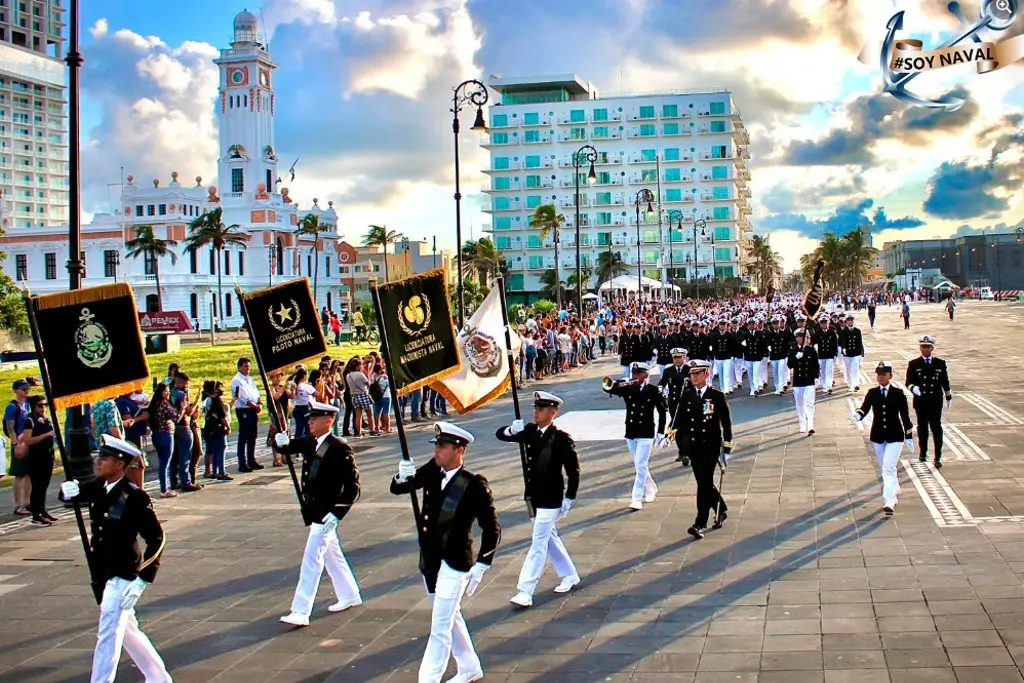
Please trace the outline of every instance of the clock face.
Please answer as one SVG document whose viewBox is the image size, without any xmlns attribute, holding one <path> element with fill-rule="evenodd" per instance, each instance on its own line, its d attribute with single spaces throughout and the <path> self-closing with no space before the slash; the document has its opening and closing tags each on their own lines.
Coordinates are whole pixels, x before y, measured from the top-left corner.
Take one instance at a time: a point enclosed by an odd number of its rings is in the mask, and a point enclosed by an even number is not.
<svg viewBox="0 0 1024 683">
<path fill-rule="evenodd" d="M 240 70 L 233 70 L 229 77 L 232 84 L 237 85 L 241 84 L 245 81 L 244 73 Z"/>
<path fill-rule="evenodd" d="M 259 77 L 259 81 L 261 86 L 265 87 L 269 87 L 269 74 L 265 71 L 261 71 Z"/>
</svg>

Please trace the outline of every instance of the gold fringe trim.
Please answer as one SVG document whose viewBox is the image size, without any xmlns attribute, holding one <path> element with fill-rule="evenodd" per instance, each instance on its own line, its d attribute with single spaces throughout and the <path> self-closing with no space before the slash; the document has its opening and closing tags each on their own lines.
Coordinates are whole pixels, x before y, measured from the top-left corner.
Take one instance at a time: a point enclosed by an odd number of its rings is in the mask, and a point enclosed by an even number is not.
<svg viewBox="0 0 1024 683">
<path fill-rule="evenodd" d="M 318 356 L 313 356 L 298 362 L 307 363 L 314 357 L 318 358 L 327 353 L 327 342 L 319 322 L 319 311 L 314 300 L 309 278 L 304 277 L 247 293 L 243 293 L 241 288 L 236 281 L 235 290 L 243 298 L 243 303 L 263 297 L 279 289 L 292 285 L 296 282 L 301 281 L 305 283 L 307 295 L 317 316 L 316 323 L 317 335 L 323 348 Z M 267 375 L 290 368 L 288 366 L 271 370 L 265 369 Z M 252 330 L 250 325 L 249 329 L 250 343 L 252 343 Z M 245 316 L 249 314 L 248 309 Z"/>
<path fill-rule="evenodd" d="M 441 371 L 430 376 L 404 386 L 396 392 L 397 396 L 401 397 L 430 384 L 444 379 L 462 370 L 460 364 Z"/>
<path fill-rule="evenodd" d="M 155 554 L 151 557 L 145 561 L 140 564 L 137 571 L 141 572 L 143 570 L 155 562 L 159 558 L 163 551 L 165 547 L 166 543 L 166 535 L 165 533 L 161 540 L 161 544 L 159 548 Z"/>
<path fill-rule="evenodd" d="M 380 284 L 375 287 L 378 291 L 382 290 L 386 290 L 406 285 L 408 283 L 418 280 L 431 278 L 440 275 L 442 278 L 442 282 L 446 296 L 445 301 L 448 302 L 448 309 L 450 314 L 450 298 L 448 298 L 448 292 L 446 271 L 442 266 L 434 269 L 405 278 Z"/>
<path fill-rule="evenodd" d="M 66 396 L 52 398 L 53 410 L 60 410 L 93 403 L 110 398 L 116 398 L 122 395 L 145 390 L 150 378 L 147 365 L 147 375 L 143 378 Z"/>
<path fill-rule="evenodd" d="M 36 310 L 46 310 L 68 306 L 86 304 L 103 300 L 128 296 L 134 301 L 132 288 L 126 283 L 114 283 L 82 289 L 65 291 L 47 295 L 33 297 L 34 305 Z"/>
<path fill-rule="evenodd" d="M 507 374 L 500 384 L 485 395 L 468 406 L 464 406 L 442 381 L 431 385 L 431 388 L 444 396 L 447 401 L 452 404 L 458 414 L 463 415 L 471 412 L 487 404 L 501 396 L 511 387 L 511 378 Z"/>
<path fill-rule="evenodd" d="M 267 368 L 263 371 L 268 377 L 278 372 L 289 373 L 293 370 L 295 365 L 300 364 L 312 363 L 315 360 L 318 364 L 321 357 L 327 354 L 327 349 L 325 344 L 324 351 L 318 354 L 310 356 L 304 359 L 288 365 L 272 369 Z M 262 356 L 259 357 L 262 361 Z"/>
</svg>

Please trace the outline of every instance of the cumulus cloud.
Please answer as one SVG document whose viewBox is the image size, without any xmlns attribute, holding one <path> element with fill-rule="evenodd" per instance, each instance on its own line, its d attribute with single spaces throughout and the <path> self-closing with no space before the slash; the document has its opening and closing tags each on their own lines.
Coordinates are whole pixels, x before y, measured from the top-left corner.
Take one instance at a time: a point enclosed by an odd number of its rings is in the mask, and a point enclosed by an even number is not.
<svg viewBox="0 0 1024 683">
<path fill-rule="evenodd" d="M 883 207 L 876 207 L 873 199 L 867 198 L 857 202 L 841 205 L 824 218 L 816 218 L 800 213 L 779 213 L 766 216 L 759 221 L 759 227 L 761 231 L 790 230 L 819 240 L 825 232 L 843 235 L 859 227 L 867 227 L 873 232 L 916 227 L 924 224 L 924 220 L 911 216 L 906 216 L 894 219 L 890 218 Z"/>
</svg>

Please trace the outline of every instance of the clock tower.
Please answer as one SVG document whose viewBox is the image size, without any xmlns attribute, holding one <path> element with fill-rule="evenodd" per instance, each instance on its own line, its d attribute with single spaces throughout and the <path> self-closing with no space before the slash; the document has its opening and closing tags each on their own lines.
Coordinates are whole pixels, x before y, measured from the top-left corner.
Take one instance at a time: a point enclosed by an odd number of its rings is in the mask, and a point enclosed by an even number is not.
<svg viewBox="0 0 1024 683">
<path fill-rule="evenodd" d="M 243 11 L 234 18 L 234 38 L 229 49 L 222 49 L 219 59 L 213 60 L 220 68 L 220 85 L 217 106 L 219 125 L 219 145 L 218 180 L 220 195 L 228 205 L 242 199 L 251 199 L 263 183 L 268 194 L 277 191 L 277 158 L 274 143 L 274 117 L 276 105 L 273 73 L 276 67 L 260 36 L 258 19 L 251 12 Z"/>
</svg>

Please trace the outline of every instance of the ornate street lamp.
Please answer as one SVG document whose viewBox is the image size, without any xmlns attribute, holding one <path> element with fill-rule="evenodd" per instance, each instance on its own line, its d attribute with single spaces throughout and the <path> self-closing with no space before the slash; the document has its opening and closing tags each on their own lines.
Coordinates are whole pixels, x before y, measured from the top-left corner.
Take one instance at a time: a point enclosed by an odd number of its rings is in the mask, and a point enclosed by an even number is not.
<svg viewBox="0 0 1024 683">
<path fill-rule="evenodd" d="M 461 208 L 459 142 L 460 125 L 459 114 L 464 104 L 469 103 L 477 108 L 474 124 L 471 129 L 485 135 L 488 130 L 483 115 L 483 107 L 488 101 L 488 92 L 486 86 L 478 80 L 466 80 L 454 88 L 453 105 L 451 110 L 453 117 L 455 172 L 456 229 L 457 281 L 458 315 L 459 329 L 464 325 L 464 301 L 462 259 Z"/>
<path fill-rule="evenodd" d="M 652 191 L 646 188 L 638 191 L 635 198 L 636 221 L 637 227 L 638 277 L 638 285 L 637 302 L 638 308 L 641 301 L 642 289 L 642 260 L 641 251 L 640 210 L 641 204 L 647 202 L 647 207 L 645 213 L 649 216 L 654 215 L 654 209 L 652 203 L 654 200 L 654 195 Z"/>
<path fill-rule="evenodd" d="M 698 243 L 697 230 L 700 229 L 700 237 L 705 237 L 706 222 L 703 218 L 695 220 L 693 229 L 694 237 L 694 266 L 696 286 L 697 287 L 696 294 L 698 300 L 699 298 L 699 272 Z"/>
<path fill-rule="evenodd" d="M 575 223 L 576 257 L 577 297 L 577 313 L 582 320 L 583 307 L 582 302 L 582 288 L 580 242 L 581 217 L 580 212 L 580 168 L 585 163 L 589 163 L 589 172 L 587 178 L 588 184 L 593 185 L 597 180 L 595 166 L 598 156 L 597 150 L 592 146 L 588 144 L 579 148 L 573 156 L 573 161 L 575 184 Z M 561 289 L 557 286 L 556 291 Z"/>
</svg>

